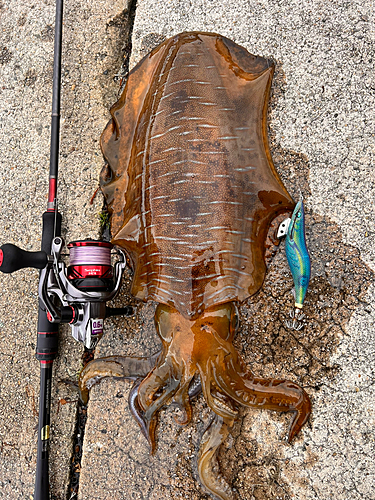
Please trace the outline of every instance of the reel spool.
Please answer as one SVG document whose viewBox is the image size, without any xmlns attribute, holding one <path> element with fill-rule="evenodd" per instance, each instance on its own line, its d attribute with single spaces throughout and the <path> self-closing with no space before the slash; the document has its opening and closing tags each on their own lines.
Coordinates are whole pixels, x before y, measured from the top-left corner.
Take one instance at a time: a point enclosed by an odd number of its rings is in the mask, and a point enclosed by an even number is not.
<svg viewBox="0 0 375 500">
<path fill-rule="evenodd" d="M 114 272 L 111 262 L 111 252 L 113 245 L 109 242 L 86 239 L 70 242 L 68 245 L 70 261 L 67 271 L 67 277 L 76 289 L 83 291 L 111 292 L 114 288 L 113 276 Z"/>
</svg>

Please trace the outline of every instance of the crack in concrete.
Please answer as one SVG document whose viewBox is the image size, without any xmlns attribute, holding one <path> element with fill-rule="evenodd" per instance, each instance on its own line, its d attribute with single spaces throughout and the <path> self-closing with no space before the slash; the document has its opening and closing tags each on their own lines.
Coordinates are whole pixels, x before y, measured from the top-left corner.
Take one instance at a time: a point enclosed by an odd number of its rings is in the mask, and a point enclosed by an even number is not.
<svg viewBox="0 0 375 500">
<path fill-rule="evenodd" d="M 136 6 L 137 0 L 130 0 L 126 8 L 107 22 L 107 33 L 112 27 L 115 31 L 116 35 L 111 37 L 114 39 L 115 50 L 114 51 L 115 55 L 121 62 L 113 67 L 119 67 L 118 71 L 113 78 L 116 81 L 120 80 L 120 85 L 119 94 L 125 84 L 129 68 L 129 62 L 131 51 L 131 42 L 136 10 Z M 72 455 L 70 460 L 71 466 L 69 482 L 67 489 L 67 499 L 72 500 L 78 498 L 80 478 L 82 452 L 85 436 L 85 429 L 87 417 L 86 409 L 79 401 L 77 406 L 75 430 L 72 437 L 73 445 Z M 91 358 L 82 363 L 84 365 L 93 357 L 94 351 Z M 105 77 L 108 70 L 104 70 Z M 71 114 L 75 111 L 71 108 Z M 68 118 L 72 117 L 69 114 Z"/>
</svg>

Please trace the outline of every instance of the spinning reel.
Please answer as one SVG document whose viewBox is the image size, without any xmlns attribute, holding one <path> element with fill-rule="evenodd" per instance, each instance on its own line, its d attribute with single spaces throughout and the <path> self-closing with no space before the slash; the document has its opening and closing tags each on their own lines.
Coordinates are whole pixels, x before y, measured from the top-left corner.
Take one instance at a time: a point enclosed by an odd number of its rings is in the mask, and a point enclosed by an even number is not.
<svg viewBox="0 0 375 500">
<path fill-rule="evenodd" d="M 90 349 L 94 347 L 103 335 L 103 324 L 106 317 L 117 315 L 131 315 L 133 311 L 132 307 L 128 306 L 124 308 L 111 308 L 106 306 L 106 302 L 114 298 L 119 290 L 123 273 L 126 266 L 125 254 L 121 250 L 117 251 L 119 259 L 112 267 L 111 258 L 112 244 L 104 241 L 90 240 L 73 241 L 67 245 L 69 252 L 69 266 L 67 267 L 61 257 L 64 244 L 62 237 L 56 237 L 52 240 L 51 255 L 47 255 L 44 251 L 36 252 L 27 252 L 11 244 L 3 245 L 0 250 L 0 270 L 9 273 L 25 267 L 33 267 L 41 269 L 39 288 L 40 307 L 46 310 L 48 321 L 52 323 L 65 323 L 70 324 L 73 337 Z"/>
</svg>

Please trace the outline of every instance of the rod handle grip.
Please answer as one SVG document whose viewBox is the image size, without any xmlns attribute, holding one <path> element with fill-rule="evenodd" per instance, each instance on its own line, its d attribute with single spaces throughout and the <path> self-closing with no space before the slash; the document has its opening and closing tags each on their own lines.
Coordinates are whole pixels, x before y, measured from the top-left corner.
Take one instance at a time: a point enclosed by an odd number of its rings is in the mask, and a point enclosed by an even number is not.
<svg viewBox="0 0 375 500">
<path fill-rule="evenodd" d="M 0 247 L 0 271 L 4 273 L 12 273 L 20 269 L 29 267 L 33 268 L 42 269 L 47 265 L 48 258 L 46 252 L 42 251 L 32 252 L 26 251 L 12 244 L 5 244 Z"/>
<path fill-rule="evenodd" d="M 37 463 L 34 496 L 34 500 L 50 500 L 49 475 L 49 464 L 48 455 L 42 459 L 38 458 Z"/>
</svg>

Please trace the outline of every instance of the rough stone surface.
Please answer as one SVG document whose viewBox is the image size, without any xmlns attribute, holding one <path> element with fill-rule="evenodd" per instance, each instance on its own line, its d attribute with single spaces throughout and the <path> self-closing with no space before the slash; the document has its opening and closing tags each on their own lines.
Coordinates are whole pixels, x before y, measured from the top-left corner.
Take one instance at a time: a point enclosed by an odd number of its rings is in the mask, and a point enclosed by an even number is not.
<svg viewBox="0 0 375 500">
<path fill-rule="evenodd" d="M 373 207 L 375 179 L 372 167 L 374 155 L 374 95 L 373 72 L 374 24 L 370 1 L 239 1 L 232 4 L 198 0 L 138 0 L 132 41 L 131 68 L 158 43 L 178 32 L 194 30 L 217 32 L 246 47 L 250 52 L 275 59 L 276 71 L 270 105 L 270 141 L 275 164 L 288 189 L 297 198 L 301 188 L 307 207 L 308 238 L 313 260 L 312 282 L 307 299 L 304 330 L 295 333 L 283 325 L 292 305 L 291 284 L 282 245 L 272 259 L 262 292 L 241 307 L 242 321 L 235 345 L 255 374 L 291 378 L 305 387 L 313 400 L 313 416 L 291 446 L 285 441 L 290 415 L 244 409 L 218 456 L 222 472 L 242 500 L 313 499 L 374 500 L 375 463 L 373 457 L 375 437 L 374 375 L 374 226 Z M 1 211 L 3 241 L 15 242 L 30 250 L 39 247 L 41 213 L 45 210 L 48 166 L 54 2 L 36 0 L 31 7 L 16 0 L 0 1 Z M 108 107 L 116 100 L 119 81 L 113 81 L 128 53 L 126 4 L 122 1 L 65 1 L 62 152 L 60 198 L 66 240 L 97 236 L 101 197 L 89 205 L 103 163 L 97 141 L 108 117 Z M 212 417 L 201 395 L 194 404 L 193 422 L 183 429 L 174 422 L 172 408 L 161 411 L 157 454 L 150 458 L 145 442 L 126 405 L 131 383 L 106 380 L 92 390 L 85 435 L 79 494 L 80 500 L 131 499 L 177 499 L 198 500 L 209 499 L 197 481 L 196 458 L 201 435 Z M 10 276 L 1 276 L 0 311 L 0 356 L 2 364 L 0 402 L 0 498 L 32 498 L 35 462 L 38 383 L 38 365 L 34 358 L 37 273 L 27 269 Z M 54 498 L 65 499 L 75 417 L 75 404 L 57 404 L 61 398 L 74 400 L 75 395 L 58 380 L 74 376 L 80 367 L 79 350 L 64 329 L 54 382 L 52 412 L 54 431 L 51 469 Z M 138 305 L 134 318 L 107 320 L 107 332 L 96 352 L 96 356 L 119 353 L 145 355 L 157 351 L 159 344 L 152 321 L 155 304 Z M 136 302 L 129 297 L 131 275 L 127 274 L 117 304 Z"/>
</svg>

